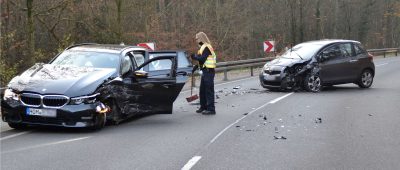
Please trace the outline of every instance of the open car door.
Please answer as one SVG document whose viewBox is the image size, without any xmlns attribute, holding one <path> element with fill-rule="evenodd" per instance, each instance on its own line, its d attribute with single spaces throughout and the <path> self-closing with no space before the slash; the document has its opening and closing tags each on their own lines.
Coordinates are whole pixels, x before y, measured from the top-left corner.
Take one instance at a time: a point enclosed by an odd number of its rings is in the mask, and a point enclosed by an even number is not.
<svg viewBox="0 0 400 170">
<path fill-rule="evenodd" d="M 166 114 L 172 114 L 173 103 L 179 94 L 180 90 L 178 90 L 176 75 L 177 65 L 177 60 L 176 56 L 158 56 L 160 57 L 155 57 L 148 60 L 138 67 L 134 73 L 133 88 L 133 92 L 139 97 L 135 101 L 141 108 L 137 108 L 144 112 L 148 112 Z"/>
<path fill-rule="evenodd" d="M 155 57 L 168 56 L 175 56 L 176 58 L 177 64 L 176 73 L 177 87 L 178 93 L 180 92 L 187 81 L 189 76 L 191 76 L 192 73 L 191 72 L 193 68 L 191 63 L 189 61 L 186 52 L 181 50 L 179 51 L 180 50 L 176 51 L 155 51 L 149 52 L 149 59 L 151 59 Z"/>
</svg>

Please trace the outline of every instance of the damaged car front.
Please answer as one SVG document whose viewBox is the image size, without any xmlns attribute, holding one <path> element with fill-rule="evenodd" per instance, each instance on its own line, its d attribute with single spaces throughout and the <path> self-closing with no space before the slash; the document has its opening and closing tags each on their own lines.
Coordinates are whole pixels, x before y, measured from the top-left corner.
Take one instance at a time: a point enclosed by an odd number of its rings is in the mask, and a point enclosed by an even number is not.
<svg viewBox="0 0 400 170">
<path fill-rule="evenodd" d="M 150 54 L 145 48 L 134 46 L 94 44 L 83 44 L 69 47 L 48 64 L 37 64 L 11 80 L 6 89 L 1 103 L 2 113 L 2 120 L 8 123 L 10 127 L 18 129 L 25 128 L 29 125 L 43 125 L 69 127 L 88 127 L 94 129 L 101 129 L 106 123 L 117 124 L 124 120 L 135 115 L 148 113 L 171 114 L 174 102 L 185 84 L 192 69 L 188 61 L 186 53 L 182 51 L 154 52 Z"/>
<path fill-rule="evenodd" d="M 260 75 L 260 82 L 262 87 L 269 89 L 274 89 L 295 90 L 304 89 L 311 92 L 319 92 L 323 86 L 329 86 L 341 84 L 353 83 L 357 85 L 361 88 L 368 88 L 372 85 L 375 72 L 375 66 L 373 60 L 373 56 L 366 51 L 360 42 L 352 40 L 319 40 L 317 41 L 311 41 L 299 44 L 288 50 L 281 56 L 276 59 L 266 63 Z"/>
<path fill-rule="evenodd" d="M 266 63 L 263 68 L 259 76 L 261 86 L 268 89 L 273 90 L 294 90 L 301 87 L 303 82 L 303 77 L 307 76 L 306 74 L 310 73 L 310 70 L 316 66 L 316 62 L 313 57 L 316 52 L 321 48 L 321 45 L 315 44 L 300 44 L 286 51 L 283 55 L 279 56 L 275 59 Z"/>
<path fill-rule="evenodd" d="M 69 127 L 89 127 L 98 128 L 102 127 L 105 120 L 104 113 L 108 111 L 106 105 L 99 100 L 100 94 L 97 90 L 99 86 L 109 79 L 117 76 L 117 69 L 120 63 L 118 53 L 110 53 L 90 51 L 84 51 L 68 50 L 59 55 L 56 59 L 48 64 L 39 63 L 33 66 L 18 76 L 14 77 L 8 85 L 4 93 L 3 99 L 1 103 L 2 111 L 2 120 L 6 122 L 13 128 L 25 128 L 29 125 L 45 125 Z"/>
</svg>

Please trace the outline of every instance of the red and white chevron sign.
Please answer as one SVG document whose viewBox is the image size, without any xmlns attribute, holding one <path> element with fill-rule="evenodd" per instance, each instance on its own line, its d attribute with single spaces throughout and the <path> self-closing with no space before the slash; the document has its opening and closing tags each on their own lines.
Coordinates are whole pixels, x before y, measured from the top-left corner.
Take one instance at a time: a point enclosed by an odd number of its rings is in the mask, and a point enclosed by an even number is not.
<svg viewBox="0 0 400 170">
<path fill-rule="evenodd" d="M 271 41 L 267 40 L 269 41 L 264 41 L 263 46 L 264 44 L 264 51 L 267 52 L 274 52 L 275 50 L 275 46 L 274 48 L 275 44 L 275 41 Z"/>
<path fill-rule="evenodd" d="M 140 43 L 136 45 L 139 46 L 140 46 L 148 49 L 154 51 L 155 49 L 155 43 L 151 42 L 152 43 Z"/>
</svg>

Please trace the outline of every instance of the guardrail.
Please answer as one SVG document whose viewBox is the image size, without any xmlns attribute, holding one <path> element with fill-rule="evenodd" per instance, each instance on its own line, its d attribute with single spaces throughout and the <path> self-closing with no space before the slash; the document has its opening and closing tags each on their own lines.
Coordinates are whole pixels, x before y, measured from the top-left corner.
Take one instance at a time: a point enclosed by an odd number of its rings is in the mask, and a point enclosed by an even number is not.
<svg viewBox="0 0 400 170">
<path fill-rule="evenodd" d="M 386 48 L 382 49 L 371 49 L 367 50 L 368 52 L 373 53 L 383 53 L 384 58 L 385 58 L 387 53 L 395 53 L 396 55 L 397 56 L 400 52 L 400 48 Z"/>
</svg>

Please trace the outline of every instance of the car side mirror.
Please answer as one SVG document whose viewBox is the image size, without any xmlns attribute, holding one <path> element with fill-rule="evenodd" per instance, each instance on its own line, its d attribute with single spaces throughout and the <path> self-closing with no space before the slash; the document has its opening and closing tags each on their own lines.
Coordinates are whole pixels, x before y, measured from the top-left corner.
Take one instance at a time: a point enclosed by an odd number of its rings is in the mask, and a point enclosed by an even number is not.
<svg viewBox="0 0 400 170">
<path fill-rule="evenodd" d="M 134 72 L 135 77 L 142 78 L 147 78 L 148 77 L 148 73 L 146 71 L 138 70 Z"/>
</svg>

